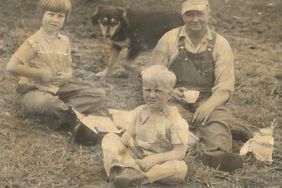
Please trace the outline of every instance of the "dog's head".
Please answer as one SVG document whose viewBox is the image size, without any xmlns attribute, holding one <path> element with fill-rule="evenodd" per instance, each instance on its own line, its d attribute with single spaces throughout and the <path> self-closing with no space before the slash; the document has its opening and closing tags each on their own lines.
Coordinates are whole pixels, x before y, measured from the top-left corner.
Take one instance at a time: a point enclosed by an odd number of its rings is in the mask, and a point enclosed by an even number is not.
<svg viewBox="0 0 282 188">
<path fill-rule="evenodd" d="M 120 29 L 123 23 L 124 24 L 126 21 L 126 11 L 124 8 L 120 7 L 102 6 L 98 6 L 100 7 L 97 7 L 93 14 L 92 19 L 93 26 L 99 24 L 101 28 L 103 36 L 106 38 L 110 38 L 114 36 Z"/>
</svg>

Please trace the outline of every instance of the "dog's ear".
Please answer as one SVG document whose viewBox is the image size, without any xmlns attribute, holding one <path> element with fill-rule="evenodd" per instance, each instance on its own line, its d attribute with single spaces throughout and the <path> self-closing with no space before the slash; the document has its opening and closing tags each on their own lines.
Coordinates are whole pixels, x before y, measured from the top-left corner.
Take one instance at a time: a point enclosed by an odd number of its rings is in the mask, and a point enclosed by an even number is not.
<svg viewBox="0 0 282 188">
<path fill-rule="evenodd" d="M 93 25 L 97 25 L 98 23 L 98 18 L 100 10 L 104 7 L 101 5 L 99 6 L 97 6 L 94 11 L 91 17 L 91 20 Z"/>
<path fill-rule="evenodd" d="M 122 18 L 126 21 L 124 22 L 128 23 L 127 10 L 126 9 L 122 7 L 118 7 L 119 10 L 121 15 L 122 15 Z"/>
</svg>

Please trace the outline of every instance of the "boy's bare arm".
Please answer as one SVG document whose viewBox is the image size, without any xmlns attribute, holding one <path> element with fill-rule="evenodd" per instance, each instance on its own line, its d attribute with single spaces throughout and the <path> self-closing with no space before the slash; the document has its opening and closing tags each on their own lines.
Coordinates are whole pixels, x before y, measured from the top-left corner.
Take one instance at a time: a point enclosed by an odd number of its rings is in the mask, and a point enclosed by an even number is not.
<svg viewBox="0 0 282 188">
<path fill-rule="evenodd" d="M 185 156 L 187 150 L 187 146 L 186 146 L 182 144 L 177 144 L 176 146 L 175 144 L 173 150 L 164 153 L 160 153 L 148 156 L 140 160 L 137 160 L 137 162 L 143 170 L 147 171 L 153 166 L 157 164 L 160 164 L 168 161 L 175 160 L 183 160 Z"/>
<path fill-rule="evenodd" d="M 126 148 L 128 148 L 137 156 L 141 158 L 143 158 L 143 156 L 144 156 L 142 151 L 137 148 L 134 140 L 128 131 L 125 131 L 121 137 L 121 140 L 123 144 Z"/>
<path fill-rule="evenodd" d="M 134 144 L 134 140 L 133 139 L 128 131 L 126 131 L 122 134 L 121 139 L 121 140 L 124 146 L 129 147 L 129 146 Z"/>
</svg>

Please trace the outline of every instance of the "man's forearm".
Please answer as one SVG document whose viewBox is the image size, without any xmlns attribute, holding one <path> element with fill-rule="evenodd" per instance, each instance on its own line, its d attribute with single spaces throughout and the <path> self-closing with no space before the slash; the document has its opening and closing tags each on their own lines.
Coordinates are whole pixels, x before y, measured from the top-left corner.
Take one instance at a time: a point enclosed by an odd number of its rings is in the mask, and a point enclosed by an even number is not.
<svg viewBox="0 0 282 188">
<path fill-rule="evenodd" d="M 230 93 L 226 91 L 220 91 L 213 93 L 206 102 L 207 102 L 214 108 L 215 108 L 226 103 L 230 97 Z"/>
</svg>

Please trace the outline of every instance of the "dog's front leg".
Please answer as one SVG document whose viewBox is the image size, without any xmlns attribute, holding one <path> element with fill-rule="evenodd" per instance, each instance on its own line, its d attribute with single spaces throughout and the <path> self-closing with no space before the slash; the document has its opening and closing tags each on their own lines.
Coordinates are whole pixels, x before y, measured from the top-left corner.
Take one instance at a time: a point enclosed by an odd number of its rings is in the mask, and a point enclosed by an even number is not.
<svg viewBox="0 0 282 188">
<path fill-rule="evenodd" d="M 112 46 L 112 50 L 111 55 L 109 60 L 109 64 L 107 66 L 103 71 L 96 73 L 96 76 L 100 77 L 104 77 L 109 76 L 111 72 L 114 65 L 117 61 L 122 48 L 118 46 L 113 44 Z"/>
<path fill-rule="evenodd" d="M 127 56 L 126 61 L 122 63 L 122 67 L 126 70 L 132 72 L 138 72 L 139 70 L 138 71 L 138 66 L 133 64 L 134 61 L 139 54 L 139 49 L 133 47 L 129 49 L 128 52 Z"/>
</svg>

